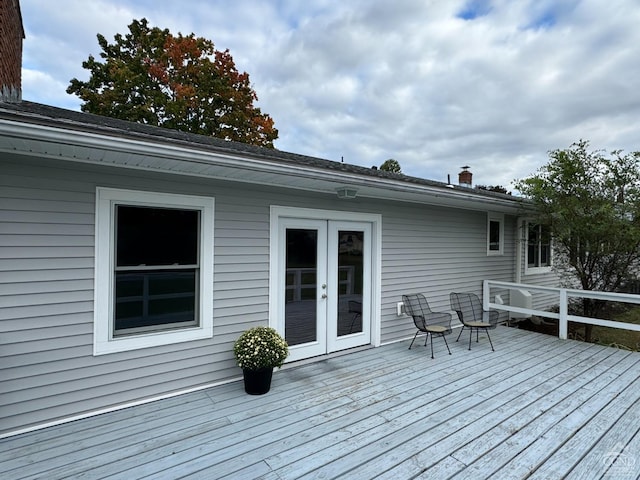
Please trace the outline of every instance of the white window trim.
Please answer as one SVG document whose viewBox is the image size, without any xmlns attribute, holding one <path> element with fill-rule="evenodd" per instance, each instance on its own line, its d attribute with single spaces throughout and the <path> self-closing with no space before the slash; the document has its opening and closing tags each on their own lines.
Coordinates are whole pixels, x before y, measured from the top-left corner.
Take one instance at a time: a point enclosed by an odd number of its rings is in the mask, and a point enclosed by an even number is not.
<svg viewBox="0 0 640 480">
<path fill-rule="evenodd" d="M 528 263 L 528 233 L 530 224 L 537 223 L 531 219 L 524 219 L 522 223 L 522 232 L 523 254 L 522 261 L 525 269 L 524 274 L 527 275 L 544 274 L 552 271 L 553 259 L 553 240 L 550 241 L 549 264 L 548 266 L 536 267 L 529 267 Z"/>
<path fill-rule="evenodd" d="M 487 256 L 499 256 L 504 255 L 504 215 L 496 213 L 487 213 Z M 499 250 L 490 250 L 490 226 L 491 222 L 499 222 Z"/>
<path fill-rule="evenodd" d="M 94 329 L 94 355 L 99 355 L 145 348 L 210 338 L 213 336 L 213 245 L 214 199 L 210 197 L 193 196 L 97 187 L 96 191 L 95 254 Z M 114 227 L 114 213 L 116 204 L 137 205 L 152 207 L 185 208 L 201 210 L 201 219 L 199 297 L 200 324 L 196 327 L 155 332 L 119 337 L 113 337 L 113 295 L 114 285 L 113 276 L 115 256 L 114 251 L 115 236 Z"/>
</svg>

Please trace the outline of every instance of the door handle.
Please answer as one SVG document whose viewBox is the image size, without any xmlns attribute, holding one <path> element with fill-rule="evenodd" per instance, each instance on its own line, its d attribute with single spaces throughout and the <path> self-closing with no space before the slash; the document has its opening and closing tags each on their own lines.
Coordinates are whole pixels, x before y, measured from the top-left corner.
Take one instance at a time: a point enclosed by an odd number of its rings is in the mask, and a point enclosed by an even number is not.
<svg viewBox="0 0 640 480">
<path fill-rule="evenodd" d="M 322 299 L 326 299 L 327 297 L 327 295 L 323 293 L 321 296 Z"/>
</svg>

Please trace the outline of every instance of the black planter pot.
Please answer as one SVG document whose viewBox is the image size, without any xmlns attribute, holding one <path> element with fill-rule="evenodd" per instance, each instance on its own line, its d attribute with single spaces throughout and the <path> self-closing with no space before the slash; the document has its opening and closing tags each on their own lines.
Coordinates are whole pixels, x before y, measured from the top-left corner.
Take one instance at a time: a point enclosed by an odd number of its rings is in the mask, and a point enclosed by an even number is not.
<svg viewBox="0 0 640 480">
<path fill-rule="evenodd" d="M 243 369 L 244 384 L 246 393 L 253 395 L 259 395 L 266 394 L 270 389 L 272 377 L 273 369 L 272 367 L 268 367 L 256 370 Z"/>
</svg>

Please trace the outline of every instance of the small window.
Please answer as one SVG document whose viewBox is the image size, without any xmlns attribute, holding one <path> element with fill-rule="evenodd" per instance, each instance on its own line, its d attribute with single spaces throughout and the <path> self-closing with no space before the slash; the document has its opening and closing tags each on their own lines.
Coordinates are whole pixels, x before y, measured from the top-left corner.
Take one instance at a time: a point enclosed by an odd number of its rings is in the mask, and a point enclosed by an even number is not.
<svg viewBox="0 0 640 480">
<path fill-rule="evenodd" d="M 96 276 L 94 342 L 94 354 L 101 354 L 212 337 L 213 239 L 213 199 L 209 198 L 98 188 L 96 206 Z"/>
<path fill-rule="evenodd" d="M 541 224 L 528 222 L 526 224 L 526 242 L 527 246 L 526 251 L 526 265 L 528 270 L 535 269 L 546 269 L 550 268 L 552 263 L 551 248 L 551 237 L 550 226 Z"/>
<path fill-rule="evenodd" d="M 502 215 L 494 214 L 488 214 L 487 233 L 487 255 L 503 255 L 504 251 L 503 247 L 504 241 L 504 218 Z"/>
</svg>

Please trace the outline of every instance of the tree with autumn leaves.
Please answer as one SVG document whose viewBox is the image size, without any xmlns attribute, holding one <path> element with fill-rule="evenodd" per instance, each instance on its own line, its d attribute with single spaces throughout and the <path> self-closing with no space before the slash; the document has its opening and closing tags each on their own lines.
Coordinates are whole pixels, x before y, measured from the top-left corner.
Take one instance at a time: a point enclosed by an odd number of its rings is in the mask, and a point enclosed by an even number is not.
<svg viewBox="0 0 640 480">
<path fill-rule="evenodd" d="M 92 56 L 82 64 L 92 75 L 86 82 L 73 78 L 66 93 L 78 95 L 83 101 L 81 111 L 142 123 L 273 148 L 273 142 L 279 135 L 272 118 L 253 105 L 258 98 L 249 81 L 249 75 L 238 71 L 228 50 L 217 51 L 212 41 L 193 35 L 171 34 L 169 30 L 150 26 L 145 18 L 129 24 L 129 35 L 115 35 L 113 44 L 109 44 L 103 35 L 97 34 L 103 63 Z"/>
</svg>

